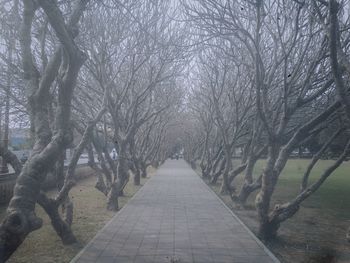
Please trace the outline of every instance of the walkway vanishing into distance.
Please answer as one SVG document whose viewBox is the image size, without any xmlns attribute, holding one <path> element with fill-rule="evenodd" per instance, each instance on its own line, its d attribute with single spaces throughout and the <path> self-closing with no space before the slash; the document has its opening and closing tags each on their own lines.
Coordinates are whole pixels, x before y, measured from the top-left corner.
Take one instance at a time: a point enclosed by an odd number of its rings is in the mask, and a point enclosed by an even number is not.
<svg viewBox="0 0 350 263">
<path fill-rule="evenodd" d="M 109 222 L 72 262 L 80 262 L 151 263 L 188 263 L 194 262 L 209 263 L 234 263 L 238 262 L 255 263 L 279 262 L 246 228 L 183 160 L 169 160 L 158 170 L 156 175 L 151 178 L 116 216 Z"/>
</svg>

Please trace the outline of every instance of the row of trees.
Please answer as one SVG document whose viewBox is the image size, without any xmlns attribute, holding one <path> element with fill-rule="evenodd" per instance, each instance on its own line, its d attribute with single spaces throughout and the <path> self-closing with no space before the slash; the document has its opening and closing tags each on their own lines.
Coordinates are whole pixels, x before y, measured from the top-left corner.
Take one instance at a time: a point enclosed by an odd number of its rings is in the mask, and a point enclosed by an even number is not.
<svg viewBox="0 0 350 263">
<path fill-rule="evenodd" d="M 214 1 L 210 0 L 192 1 L 182 1 L 186 20 L 192 25 L 193 33 L 197 35 L 201 48 L 197 57 L 189 105 L 189 114 L 193 120 L 193 124 L 201 128 L 193 130 L 197 139 L 185 144 L 186 158 L 194 167 L 199 163 L 204 178 L 213 184 L 222 176 L 221 193 L 230 195 L 233 201 L 244 206 L 249 196 L 257 190 L 255 202 L 259 225 L 258 236 L 266 241 L 276 237 L 280 225 L 297 213 L 303 201 L 310 197 L 342 163 L 349 155 L 350 150 L 349 133 L 349 96 L 348 91 L 349 63 L 347 51 L 349 44 L 349 19 L 346 1 L 282 1 L 257 0 L 251 1 Z M 280 176 L 292 152 L 303 146 L 313 145 L 313 155 L 306 170 L 301 177 L 300 190 L 293 199 L 271 207 L 272 203 L 271 199 Z M 335 145 L 341 145 L 335 161 L 315 181 L 309 182 L 310 174 L 318 161 Z M 253 175 L 254 166 L 260 157 L 267 158 L 262 174 L 257 176 Z M 242 149 L 241 165 L 233 165 L 232 159 L 235 149 Z M 238 187 L 235 182 L 235 176 L 244 172 L 244 183 Z"/>
<path fill-rule="evenodd" d="M 147 174 L 147 166 L 158 165 L 183 144 L 186 158 L 194 168 L 199 163 L 204 178 L 214 184 L 222 176 L 221 193 L 230 195 L 233 201 L 244 205 L 248 197 L 257 190 L 256 201 L 260 237 L 267 240 L 276 237 L 280 224 L 298 212 L 301 203 L 316 191 L 346 158 L 350 149 L 348 127 L 350 115 L 350 104 L 347 87 L 350 70 L 348 55 L 349 33 L 348 1 L 322 0 L 301 1 L 267 0 L 240 1 L 218 0 L 180 0 L 180 8 L 173 1 L 115 0 L 94 1 L 90 0 L 61 1 L 49 0 L 1 0 L 0 75 L 1 118 L 2 122 L 0 152 L 2 159 L 13 167 L 18 175 L 13 197 L 0 228 L 0 261 L 6 261 L 29 234 L 42 226 L 42 220 L 35 215 L 35 204 L 42 206 L 50 218 L 54 229 L 66 245 L 77 241 L 71 228 L 74 208 L 69 192 L 75 183 L 74 173 L 80 156 L 84 151 L 88 153 L 90 166 L 96 173 L 96 188 L 106 196 L 107 210 L 118 210 L 118 199 L 133 173 L 135 185 Z M 311 145 L 313 155 L 300 183 L 300 192 L 291 200 L 271 207 L 271 199 L 280 175 L 293 151 Z M 19 124 L 31 130 L 32 152 L 24 167 L 9 149 L 7 143 L 9 127 Z M 337 145 L 336 161 L 314 181 L 309 182 L 310 174 L 318 161 Z M 51 199 L 40 189 L 48 173 L 55 173 L 58 189 L 57 196 Z M 253 176 L 254 165 L 262 157 L 268 157 L 262 175 Z M 65 150 L 74 147 L 68 168 L 64 169 Z M 235 166 L 232 161 L 237 149 L 242 149 L 241 163 Z M 118 162 L 114 161 L 109 154 L 112 147 L 118 152 Z M 244 173 L 244 184 L 237 185 L 235 179 L 240 173 Z"/>
<path fill-rule="evenodd" d="M 152 165 L 157 166 L 164 161 L 169 154 L 174 135 L 168 132 L 177 122 L 176 113 L 180 111 L 183 94 L 181 75 L 189 57 L 187 51 L 184 24 L 174 20 L 176 10 L 170 1 L 115 1 L 111 0 L 99 1 L 80 0 L 70 1 L 40 0 L 10 1 L 2 0 L 1 5 L 1 33 L 0 64 L 2 71 L 0 78 L 1 98 L 5 98 L 5 104 L 0 107 L 6 110 L 4 130 L 19 123 L 31 130 L 32 151 L 24 167 L 4 142 L 0 146 L 0 156 L 13 167 L 18 175 L 13 195 L 0 228 L 0 262 L 5 262 L 29 234 L 42 226 L 42 220 L 35 215 L 35 204 L 42 206 L 50 218 L 52 225 L 64 244 L 70 244 L 77 241 L 71 228 L 74 208 L 69 192 L 75 184 L 74 172 L 81 154 L 87 151 L 89 158 L 89 166 L 96 171 L 96 188 L 106 196 L 106 208 L 114 211 L 118 210 L 118 199 L 132 174 L 136 185 L 140 184 L 140 177 L 147 177 L 147 168 Z M 57 195 L 51 199 L 40 189 L 48 173 L 54 173 L 57 183 Z M 64 164 L 66 149 L 74 147 L 66 170 Z M 110 155 L 111 148 L 117 149 L 118 161 L 113 160 Z"/>
</svg>

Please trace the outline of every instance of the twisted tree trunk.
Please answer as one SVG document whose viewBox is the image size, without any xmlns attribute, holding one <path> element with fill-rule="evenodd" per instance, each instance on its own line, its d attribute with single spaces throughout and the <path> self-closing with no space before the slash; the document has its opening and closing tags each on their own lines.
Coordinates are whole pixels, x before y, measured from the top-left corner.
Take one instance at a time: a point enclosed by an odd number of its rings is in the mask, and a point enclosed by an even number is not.
<svg viewBox="0 0 350 263">
<path fill-rule="evenodd" d="M 271 144 L 268 148 L 268 158 L 266 166 L 263 172 L 262 181 L 262 186 L 260 192 L 257 194 L 255 202 L 258 214 L 259 224 L 258 237 L 265 240 L 273 239 L 276 235 L 278 228 L 277 226 L 273 225 L 273 222 L 270 223 L 269 217 L 269 213 L 271 197 L 273 193 L 275 186 L 277 182 L 277 176 L 278 176 L 274 170 L 274 167 L 278 156 L 279 146 Z"/>
<path fill-rule="evenodd" d="M 145 162 L 141 162 L 140 164 L 141 170 L 141 176 L 142 178 L 146 178 L 147 176 L 147 164 L 146 166 Z"/>
<path fill-rule="evenodd" d="M 107 210 L 112 211 L 118 211 L 119 209 L 118 197 L 120 196 L 124 188 L 128 181 L 129 177 L 128 171 L 129 169 L 127 156 L 126 151 L 126 142 L 121 142 L 120 141 L 119 146 L 118 166 L 117 168 L 118 176 L 112 184 L 111 189 L 108 194 L 107 199 Z"/>
<path fill-rule="evenodd" d="M 255 155 L 251 154 L 248 159 L 244 178 L 244 182 L 242 186 L 238 195 L 234 198 L 235 202 L 239 203 L 239 204 L 244 206 L 245 205 L 247 200 L 251 193 L 257 190 L 261 187 L 262 178 L 261 174 L 254 182 L 253 177 L 253 172 L 255 165 L 258 160 L 260 156 L 260 154 Z M 264 146 L 263 151 L 265 148 Z"/>
<path fill-rule="evenodd" d="M 229 194 L 231 195 L 232 190 L 230 185 L 229 174 L 232 168 L 232 156 L 231 147 L 226 145 L 225 146 L 224 148 L 225 154 L 226 163 L 225 168 L 223 174 L 223 179 L 220 191 L 221 194 Z"/>
<path fill-rule="evenodd" d="M 63 16 L 55 1 L 45 1 L 41 0 L 35 1 L 25 0 L 24 7 L 21 36 L 21 43 L 23 66 L 28 87 L 28 98 L 30 105 L 31 119 L 35 128 L 36 139 L 31 156 L 26 163 L 17 179 L 13 196 L 9 204 L 6 215 L 0 228 L 0 262 L 5 262 L 24 240 L 28 234 L 42 226 L 42 220 L 35 215 L 35 205 L 39 197 L 42 183 L 45 179 L 47 173 L 54 165 L 58 157 L 72 140 L 72 134 L 70 128 L 71 102 L 78 73 L 86 58 L 75 44 L 73 38 L 64 21 Z M 31 48 L 31 33 L 34 16 L 37 8 L 37 3 L 43 9 L 62 46 L 53 56 L 41 78 L 33 59 Z M 53 138 L 50 130 L 50 126 L 48 118 L 48 101 L 51 85 L 56 77 L 61 65 L 63 72 L 58 87 L 58 102 L 55 123 L 56 130 Z M 69 21 L 69 26 L 76 25 L 88 1 L 80 0 L 76 4 Z M 66 62 L 61 64 L 62 48 L 65 50 Z"/>
<path fill-rule="evenodd" d="M 224 159 L 222 160 L 218 171 L 215 172 L 211 177 L 211 179 L 210 184 L 214 185 L 216 184 L 218 179 L 222 174 L 226 166 L 226 158 L 222 158 Z"/>
<path fill-rule="evenodd" d="M 138 185 L 137 186 L 141 184 L 141 171 L 140 164 L 139 160 L 135 159 L 134 162 L 135 167 L 134 178 L 134 185 Z"/>
</svg>

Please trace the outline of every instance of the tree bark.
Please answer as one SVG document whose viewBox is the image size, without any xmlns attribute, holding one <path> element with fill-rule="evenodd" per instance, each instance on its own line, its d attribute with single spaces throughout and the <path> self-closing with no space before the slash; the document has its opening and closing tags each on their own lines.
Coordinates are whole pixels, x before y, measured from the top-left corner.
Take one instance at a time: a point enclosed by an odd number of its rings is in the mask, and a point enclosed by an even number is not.
<svg viewBox="0 0 350 263">
<path fill-rule="evenodd" d="M 30 105 L 31 119 L 34 125 L 36 138 L 32 153 L 17 179 L 13 196 L 9 204 L 6 215 L 0 228 L 0 262 L 6 261 L 24 240 L 28 234 L 42 226 L 42 220 L 35 215 L 35 205 L 39 196 L 42 182 L 45 180 L 47 172 L 53 167 L 59 155 L 69 144 L 73 138 L 70 128 L 71 102 L 76 81 L 80 69 L 86 58 L 84 53 L 76 46 L 64 20 L 63 15 L 54 1 L 45 1 L 39 0 L 35 1 L 23 1 L 24 6 L 21 36 L 21 46 L 24 75 L 28 88 L 28 100 Z M 50 87 L 57 75 L 58 68 L 61 64 L 60 56 L 62 52 L 56 52 L 52 61 L 46 68 L 40 80 L 40 75 L 33 60 L 31 48 L 32 37 L 31 33 L 33 21 L 37 7 L 37 3 L 44 11 L 64 50 L 68 63 L 62 65 L 64 72 L 58 84 L 58 100 L 55 121 L 55 133 L 52 138 L 48 116 L 48 107 L 47 102 L 50 95 Z M 76 23 L 69 21 L 69 27 L 77 23 L 88 1 L 80 0 L 71 14 L 76 19 Z"/>
<path fill-rule="evenodd" d="M 76 238 L 73 233 L 71 229 L 70 224 L 72 220 L 68 217 L 68 222 L 62 219 L 60 214 L 59 213 L 59 203 L 54 200 L 49 198 L 45 196 L 42 192 L 39 196 L 38 200 L 38 204 L 44 208 L 45 212 L 49 215 L 51 222 L 51 224 L 58 235 L 61 239 L 64 245 L 72 244 L 77 242 Z"/>
<path fill-rule="evenodd" d="M 235 188 L 233 184 L 234 179 L 241 173 L 246 169 L 247 165 L 245 162 L 244 164 L 242 164 L 235 169 L 230 171 L 229 174 L 229 179 L 228 179 L 230 187 L 233 189 Z"/>
<path fill-rule="evenodd" d="M 111 185 L 111 188 L 109 192 L 108 191 L 107 200 L 107 210 L 112 211 L 118 211 L 119 209 L 119 204 L 118 200 L 120 188 L 121 188 L 119 180 Z"/>
<path fill-rule="evenodd" d="M 146 178 L 147 176 L 147 167 L 145 163 L 143 162 L 141 162 L 141 174 L 142 178 Z"/>
<path fill-rule="evenodd" d="M 244 178 L 244 182 L 237 197 L 236 199 L 235 197 L 235 201 L 244 206 L 250 194 L 261 187 L 262 175 L 258 177 L 256 181 L 254 183 L 253 180 L 253 172 L 256 162 L 257 162 L 260 155 L 255 156 L 254 154 L 249 156 L 247 163 L 247 165 Z"/>
<path fill-rule="evenodd" d="M 226 166 L 226 161 L 227 161 L 225 157 L 221 160 L 221 163 L 218 171 L 215 172 L 214 175 L 211 176 L 211 179 L 210 184 L 214 185 L 215 184 L 216 184 L 218 179 L 221 175 L 223 172 Z M 214 168 L 213 170 L 215 171 Z"/>
<path fill-rule="evenodd" d="M 246 203 L 251 193 L 252 193 L 260 188 L 261 188 L 262 176 L 261 174 L 254 183 L 248 183 L 248 181 L 245 181 L 242 186 L 240 191 L 235 201 L 244 206 Z"/>
<path fill-rule="evenodd" d="M 10 98 L 8 90 L 6 93 L 5 113 L 5 118 L 4 125 L 3 129 L 4 129 L 2 136 L 2 147 L 4 147 L 6 151 L 8 149 L 9 139 L 9 127 L 10 107 Z M 5 158 L 1 158 L 1 164 L 0 173 L 4 173 L 5 174 L 9 172 L 8 165 Z M 10 83 L 11 85 L 10 79 L 11 79 L 9 75 L 8 77 L 8 88 L 10 88 Z M 10 62 L 12 60 L 11 58 Z M 7 74 L 10 75 L 10 73 Z M 1 126 L 0 128 L 1 130 Z"/>
<path fill-rule="evenodd" d="M 128 172 L 129 168 L 128 165 L 128 161 L 126 151 L 126 141 L 125 143 L 124 141 L 119 143 L 119 147 L 118 166 L 117 168 L 118 176 L 116 180 L 112 185 L 111 189 L 108 194 L 107 199 L 107 209 L 111 211 L 118 211 L 119 207 L 118 202 L 118 198 L 122 193 L 125 186 L 128 181 Z"/>
<path fill-rule="evenodd" d="M 137 159 L 136 161 L 134 161 L 135 168 L 134 179 L 134 185 L 138 186 L 139 185 L 141 184 L 141 178 L 140 163 Z"/>
<path fill-rule="evenodd" d="M 225 151 L 225 155 L 226 163 L 225 168 L 223 174 L 223 179 L 220 191 L 221 194 L 227 194 L 231 195 L 232 190 L 230 185 L 229 174 L 232 168 L 232 156 L 231 147 L 229 146 L 225 146 L 224 151 Z"/>
<path fill-rule="evenodd" d="M 88 151 L 88 159 L 89 157 L 88 165 L 95 171 L 97 179 L 95 186 L 95 188 L 101 192 L 106 196 L 108 195 L 109 189 L 108 189 L 104 179 L 103 177 L 103 173 L 102 169 L 99 168 L 95 162 L 92 145 L 88 145 L 87 149 Z"/>
<path fill-rule="evenodd" d="M 270 224 L 268 215 L 270 206 L 271 197 L 273 193 L 275 186 L 277 182 L 277 176 L 278 176 L 274 170 L 274 168 L 280 147 L 275 144 L 271 144 L 268 148 L 268 156 L 267 164 L 263 172 L 262 181 L 262 186 L 260 192 L 257 194 L 255 202 L 257 210 L 259 222 L 258 236 L 263 240 L 268 240 L 275 237 L 278 227 Z"/>
</svg>

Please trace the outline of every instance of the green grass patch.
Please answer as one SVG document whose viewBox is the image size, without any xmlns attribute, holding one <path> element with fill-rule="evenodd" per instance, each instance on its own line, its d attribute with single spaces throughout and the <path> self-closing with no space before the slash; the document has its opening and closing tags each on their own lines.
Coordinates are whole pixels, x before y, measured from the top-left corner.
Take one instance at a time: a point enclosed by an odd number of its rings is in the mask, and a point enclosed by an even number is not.
<svg viewBox="0 0 350 263">
<path fill-rule="evenodd" d="M 304 207 L 319 208 L 327 211 L 340 219 L 350 219 L 350 197 L 349 193 L 350 179 L 350 161 L 343 163 L 324 183 L 317 192 L 316 192 L 302 204 Z M 287 163 L 283 171 L 280 176 L 273 198 L 274 202 L 285 202 L 296 196 L 299 191 L 302 178 L 305 171 L 310 161 L 306 159 L 290 159 Z M 314 168 L 310 176 L 309 185 L 316 181 L 327 168 L 335 162 L 331 160 L 321 160 Z M 254 173 L 257 174 L 261 173 L 266 161 L 261 159 L 256 165 Z M 241 176 L 238 181 L 242 181 L 243 176 Z"/>
<path fill-rule="evenodd" d="M 324 183 L 315 193 L 302 203 L 301 207 L 297 214 L 282 224 L 279 230 L 279 239 L 275 242 L 268 244 L 274 253 L 284 262 L 292 263 L 297 262 L 350 262 L 350 247 L 345 238 L 345 233 L 350 224 L 350 197 L 349 193 L 350 181 L 350 162 L 344 162 Z M 281 204 L 289 201 L 296 197 L 299 192 L 302 177 L 310 161 L 306 159 L 290 159 L 287 163 L 279 179 L 271 201 L 271 209 L 276 204 Z M 255 199 L 257 191 L 250 196 L 247 203 L 247 209 L 243 209 L 235 206 L 232 202 L 230 196 L 223 196 L 219 194 L 221 181 L 216 185 L 211 187 L 221 198 L 242 220 L 256 234 L 258 226 L 257 215 L 255 209 Z M 334 161 L 330 160 L 320 160 L 313 170 L 310 177 L 309 185 L 316 181 L 320 176 Z M 263 170 L 266 160 L 259 160 L 254 171 L 255 176 L 259 175 Z M 239 175 L 234 182 L 238 192 L 243 181 L 243 175 Z M 332 261 L 322 261 L 324 257 L 329 257 L 333 257 Z M 235 160 L 233 164 L 237 165 L 239 160 Z"/>
</svg>

